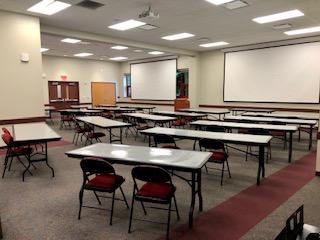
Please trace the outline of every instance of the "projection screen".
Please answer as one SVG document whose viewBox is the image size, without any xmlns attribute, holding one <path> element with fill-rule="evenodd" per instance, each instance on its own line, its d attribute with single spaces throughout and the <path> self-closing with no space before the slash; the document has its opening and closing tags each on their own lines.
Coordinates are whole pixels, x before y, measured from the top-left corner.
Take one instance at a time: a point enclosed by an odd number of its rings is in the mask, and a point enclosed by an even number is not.
<svg viewBox="0 0 320 240">
<path fill-rule="evenodd" d="M 259 102 L 307 103 L 319 103 L 320 69 L 320 42 L 308 43 L 285 46 L 268 48 L 253 50 L 225 53 L 225 59 L 224 99 L 224 101 Z"/>
<path fill-rule="evenodd" d="M 176 79 L 177 63 L 176 58 L 172 60 L 161 60 L 153 62 L 137 63 L 131 64 L 131 79 L 132 99 L 149 100 L 174 100 L 176 97 Z"/>
</svg>

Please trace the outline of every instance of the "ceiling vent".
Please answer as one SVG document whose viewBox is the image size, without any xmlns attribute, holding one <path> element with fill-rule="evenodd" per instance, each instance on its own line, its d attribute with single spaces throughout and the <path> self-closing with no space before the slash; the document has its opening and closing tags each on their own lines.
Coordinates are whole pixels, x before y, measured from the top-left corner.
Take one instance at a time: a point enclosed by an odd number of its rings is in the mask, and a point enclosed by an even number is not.
<svg viewBox="0 0 320 240">
<path fill-rule="evenodd" d="M 223 4 L 223 8 L 224 7 L 230 10 L 233 10 L 245 7 L 249 5 L 247 2 L 240 0 L 235 0 L 237 1 L 233 1 L 228 3 Z"/>
<path fill-rule="evenodd" d="M 97 9 L 103 6 L 104 6 L 104 4 L 97 2 L 89 0 L 84 0 L 82 1 L 77 4 L 76 5 L 81 7 L 93 10 Z"/>
<path fill-rule="evenodd" d="M 286 23 L 284 24 L 275 25 L 274 24 L 273 29 L 278 30 L 280 30 L 292 28 L 292 25 L 290 23 Z"/>
<path fill-rule="evenodd" d="M 147 24 L 140 26 L 139 29 L 148 30 L 153 30 L 159 28 L 157 26 L 149 24 Z"/>
</svg>

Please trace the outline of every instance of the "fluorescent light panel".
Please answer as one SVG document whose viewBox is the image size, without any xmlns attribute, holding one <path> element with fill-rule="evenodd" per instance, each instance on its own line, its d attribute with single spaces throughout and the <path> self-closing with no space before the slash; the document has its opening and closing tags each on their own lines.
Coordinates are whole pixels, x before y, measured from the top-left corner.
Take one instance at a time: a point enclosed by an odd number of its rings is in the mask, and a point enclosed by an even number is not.
<svg viewBox="0 0 320 240">
<path fill-rule="evenodd" d="M 285 34 L 290 35 L 295 35 L 306 34 L 311 33 L 320 32 L 320 26 L 315 26 L 317 27 L 312 27 L 308 28 L 298 29 L 284 32 Z"/>
<path fill-rule="evenodd" d="M 234 1 L 235 0 L 206 0 L 206 1 L 215 5 L 220 5 Z"/>
<path fill-rule="evenodd" d="M 111 49 L 120 50 L 124 50 L 129 48 L 125 46 L 124 46 L 112 46 Z"/>
<path fill-rule="evenodd" d="M 61 11 L 71 6 L 71 4 L 65 3 L 60 1 L 50 0 L 43 0 L 26 10 L 28 11 L 38 13 L 46 15 L 52 15 Z"/>
<path fill-rule="evenodd" d="M 207 48 L 212 47 L 216 47 L 226 45 L 230 44 L 229 43 L 222 41 L 218 42 L 215 42 L 203 44 L 198 45 L 201 47 Z"/>
<path fill-rule="evenodd" d="M 127 57 L 123 57 L 119 56 L 121 57 L 113 57 L 108 59 L 114 61 L 119 61 L 129 59 Z"/>
<path fill-rule="evenodd" d="M 74 56 L 79 57 L 86 57 L 94 55 L 91 53 L 77 53 L 79 54 L 74 54 Z"/>
<path fill-rule="evenodd" d="M 296 9 L 297 10 L 293 10 L 279 13 L 265 16 L 261 17 L 259 17 L 252 19 L 254 21 L 261 24 L 278 21 L 304 16 L 304 13 Z"/>
<path fill-rule="evenodd" d="M 51 49 L 45 48 L 41 48 L 41 53 L 44 52 L 49 51 Z"/>
<path fill-rule="evenodd" d="M 162 39 L 168 40 L 171 41 L 183 39 L 188 38 L 195 36 L 194 34 L 188 33 L 180 33 L 178 34 L 170 35 L 162 37 Z"/>
<path fill-rule="evenodd" d="M 160 55 L 165 54 L 163 52 L 159 51 L 150 51 L 152 52 L 148 52 L 148 54 L 155 55 Z"/>
<path fill-rule="evenodd" d="M 121 31 L 124 31 L 135 28 L 145 25 L 146 23 L 132 19 L 129 20 L 112 25 L 107 28 L 109 28 Z"/>
<path fill-rule="evenodd" d="M 69 43 L 74 44 L 81 42 L 82 41 L 78 39 L 68 38 L 64 38 L 66 39 L 62 39 L 61 42 Z"/>
</svg>

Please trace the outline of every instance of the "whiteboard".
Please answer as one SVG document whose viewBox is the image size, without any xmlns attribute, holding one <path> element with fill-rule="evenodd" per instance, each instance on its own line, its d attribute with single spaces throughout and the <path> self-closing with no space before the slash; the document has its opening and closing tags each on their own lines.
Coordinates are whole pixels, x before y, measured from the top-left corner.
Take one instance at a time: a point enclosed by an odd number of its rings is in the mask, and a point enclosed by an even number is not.
<svg viewBox="0 0 320 240">
<path fill-rule="evenodd" d="M 235 52 L 225 53 L 225 60 L 224 98 L 225 101 L 260 102 L 306 103 L 319 103 L 320 73 L 320 42 L 285 46 Z"/>
<path fill-rule="evenodd" d="M 152 62 L 141 63 L 131 64 L 131 79 L 132 99 L 151 100 L 174 100 L 176 97 L 176 79 L 177 63 L 176 58 L 172 60 L 164 60 Z"/>
</svg>

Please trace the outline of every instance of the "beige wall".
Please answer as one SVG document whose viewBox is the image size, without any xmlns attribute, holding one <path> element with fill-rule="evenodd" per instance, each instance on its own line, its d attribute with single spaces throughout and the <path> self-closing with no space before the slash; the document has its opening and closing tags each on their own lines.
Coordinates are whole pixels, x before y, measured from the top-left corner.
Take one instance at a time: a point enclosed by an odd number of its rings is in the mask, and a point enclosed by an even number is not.
<svg viewBox="0 0 320 240">
<path fill-rule="evenodd" d="M 84 103 L 87 102 L 91 102 L 91 82 L 114 82 L 118 83 L 120 74 L 120 64 L 116 63 L 101 61 L 97 61 L 85 59 L 79 59 L 63 57 L 43 56 L 43 70 L 42 68 L 43 75 L 42 79 L 43 83 L 44 98 L 45 103 L 48 103 L 48 81 L 60 81 L 61 75 L 68 75 L 68 81 L 78 81 L 80 90 L 80 102 Z M 119 93 L 119 87 L 118 90 Z"/>
<path fill-rule="evenodd" d="M 199 77 L 200 77 L 198 82 L 200 86 L 199 97 L 199 104 L 216 105 L 229 105 L 246 106 L 269 107 L 297 108 L 319 108 L 319 104 L 300 104 L 262 103 L 223 102 L 223 94 L 224 72 L 224 52 L 217 50 L 216 51 L 204 52 L 200 54 L 199 63 Z"/>
<path fill-rule="evenodd" d="M 44 116 L 43 103 L 43 96 L 41 76 L 40 31 L 39 18 L 8 12 L 0 11 L 0 66 L 0 87 L 1 91 L 0 98 L 0 120 L 11 119 L 24 118 Z M 30 60 L 27 64 L 20 61 L 20 53 L 29 53 Z"/>
</svg>

